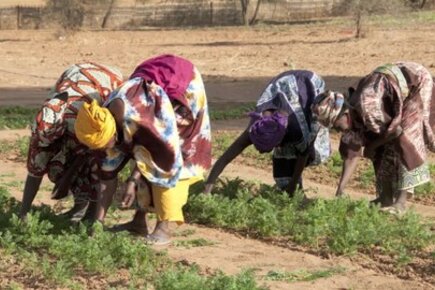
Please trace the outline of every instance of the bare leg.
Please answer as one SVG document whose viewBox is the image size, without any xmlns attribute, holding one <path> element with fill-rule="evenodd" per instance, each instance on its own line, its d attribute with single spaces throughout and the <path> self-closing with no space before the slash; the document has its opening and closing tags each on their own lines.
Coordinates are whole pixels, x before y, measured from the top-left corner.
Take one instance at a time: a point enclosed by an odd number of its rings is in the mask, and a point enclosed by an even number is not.
<svg viewBox="0 0 435 290">
<path fill-rule="evenodd" d="M 406 203 L 408 195 L 408 191 L 406 190 L 401 190 L 397 192 L 397 198 L 393 205 L 392 206 L 398 210 L 400 211 L 404 211 L 406 208 Z"/>
<path fill-rule="evenodd" d="M 388 207 L 392 205 L 393 203 L 393 191 L 391 183 L 385 182 L 382 183 L 382 188 L 378 189 L 379 191 L 379 197 L 374 200 L 371 201 L 371 203 L 380 205 L 382 207 Z"/>
<path fill-rule="evenodd" d="M 25 186 L 23 194 L 22 204 L 19 215 L 21 219 L 25 219 L 26 216 L 28 212 L 29 212 L 34 199 L 39 189 L 40 185 L 42 181 L 42 177 L 37 177 L 29 175 L 28 174 L 25 184 Z"/>
<path fill-rule="evenodd" d="M 147 211 L 137 210 L 134 216 L 132 221 L 114 226 L 111 230 L 116 232 L 121 231 L 127 231 L 141 235 L 148 235 L 148 230 L 146 217 Z"/>
</svg>

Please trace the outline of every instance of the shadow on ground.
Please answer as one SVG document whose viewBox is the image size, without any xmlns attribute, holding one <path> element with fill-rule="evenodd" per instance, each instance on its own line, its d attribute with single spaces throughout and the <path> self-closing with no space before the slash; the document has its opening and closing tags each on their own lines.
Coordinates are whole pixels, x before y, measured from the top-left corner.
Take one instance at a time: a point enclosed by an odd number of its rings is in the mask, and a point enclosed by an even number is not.
<svg viewBox="0 0 435 290">
<path fill-rule="evenodd" d="M 252 103 L 256 101 L 267 84 L 271 80 L 273 76 L 268 77 L 248 78 L 231 78 L 219 76 L 209 76 L 205 75 L 204 78 L 209 104 L 211 109 L 220 109 L 230 107 L 237 104 Z M 10 88 L 0 88 L 0 106 L 10 106 L 14 105 L 21 106 L 40 106 L 43 101 L 47 96 L 49 88 L 43 87 L 32 87 Z M 355 85 L 359 78 L 358 77 L 336 76 L 323 76 L 328 89 L 346 91 L 348 86 Z"/>
</svg>

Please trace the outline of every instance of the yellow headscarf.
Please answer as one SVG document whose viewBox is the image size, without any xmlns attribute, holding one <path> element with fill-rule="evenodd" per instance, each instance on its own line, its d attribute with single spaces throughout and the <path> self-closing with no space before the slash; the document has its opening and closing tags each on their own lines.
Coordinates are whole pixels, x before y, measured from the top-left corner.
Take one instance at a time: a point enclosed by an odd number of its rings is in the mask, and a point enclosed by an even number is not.
<svg viewBox="0 0 435 290">
<path fill-rule="evenodd" d="M 75 124 L 75 133 L 79 141 L 91 149 L 98 149 L 102 148 L 108 144 L 111 138 L 115 135 L 116 129 L 116 125 L 115 120 L 110 111 L 106 108 L 100 107 L 96 100 L 93 100 L 91 104 L 85 102 L 79 110 Z"/>
</svg>

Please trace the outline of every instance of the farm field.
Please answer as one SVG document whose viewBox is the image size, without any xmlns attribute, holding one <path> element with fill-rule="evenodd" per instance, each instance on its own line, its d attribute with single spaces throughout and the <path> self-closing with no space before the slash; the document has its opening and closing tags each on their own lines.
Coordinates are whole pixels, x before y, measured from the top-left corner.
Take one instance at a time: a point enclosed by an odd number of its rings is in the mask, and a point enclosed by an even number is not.
<svg viewBox="0 0 435 290">
<path fill-rule="evenodd" d="M 277 289 L 435 289 L 435 247 L 434 243 L 435 209 L 434 184 L 421 188 L 410 201 L 410 212 L 402 217 L 388 216 L 368 206 L 367 200 L 374 199 L 373 172 L 368 163 L 362 161 L 344 199 L 333 199 L 341 163 L 337 153 L 326 164 L 307 170 L 304 175 L 308 196 L 314 201 L 303 208 L 299 199 L 292 201 L 272 188 L 273 181 L 268 156 L 260 156 L 253 150 L 248 150 L 224 171 L 224 178 L 212 196 L 201 196 L 200 186 L 193 188 L 189 202 L 185 209 L 189 223 L 177 228 L 173 244 L 166 248 L 145 246 L 140 237 L 112 234 L 97 228 L 94 237 L 88 237 L 84 227 L 70 225 L 55 215 L 70 206 L 71 201 L 55 202 L 50 199 L 51 184 L 45 181 L 35 203 L 35 213 L 27 225 L 20 224 L 13 216 L 20 201 L 25 174 L 25 156 L 29 131 L 25 127 L 36 105 L 44 99 L 44 95 L 62 71 L 70 64 L 87 60 L 118 66 L 126 77 L 142 59 L 158 54 L 173 53 L 186 57 L 196 64 L 204 76 L 212 115 L 214 158 L 218 157 L 247 123 L 247 118 L 241 118 L 255 101 L 269 79 L 280 72 L 293 68 L 314 70 L 325 78 L 329 88 L 343 90 L 380 64 L 398 60 L 409 60 L 423 63 L 435 76 L 435 20 L 423 13 L 399 21 L 374 19 L 365 38 L 357 40 L 352 37 L 352 26 L 345 20 L 317 24 L 170 30 L 118 31 L 79 31 L 74 33 L 50 30 L 38 31 L 0 31 L 0 106 L 13 105 L 27 107 L 11 112 L 0 108 L 0 257 L 0 289 L 137 289 L 141 287 L 152 289 L 254 289 L 264 287 Z M 112 208 L 107 226 L 129 220 L 133 211 L 120 211 Z M 333 133 L 332 142 L 336 150 L 339 136 Z M 435 157 L 431 154 L 430 162 L 435 165 Z"/>
</svg>

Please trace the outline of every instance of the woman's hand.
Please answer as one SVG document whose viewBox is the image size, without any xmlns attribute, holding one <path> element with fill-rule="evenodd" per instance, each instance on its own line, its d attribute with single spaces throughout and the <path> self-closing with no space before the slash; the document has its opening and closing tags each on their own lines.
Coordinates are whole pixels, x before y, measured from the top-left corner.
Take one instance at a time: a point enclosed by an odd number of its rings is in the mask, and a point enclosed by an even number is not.
<svg viewBox="0 0 435 290">
<path fill-rule="evenodd" d="M 214 186 L 214 184 L 212 183 L 206 183 L 205 186 L 204 193 L 206 194 L 210 194 Z"/>
<path fill-rule="evenodd" d="M 336 197 L 340 197 L 344 196 L 344 192 L 341 187 L 338 187 L 336 191 L 335 197 L 336 195 Z"/>
<path fill-rule="evenodd" d="M 130 180 L 127 183 L 127 187 L 125 193 L 124 193 L 121 205 L 122 208 L 130 208 L 132 205 L 136 197 L 137 183 L 136 181 Z"/>
<path fill-rule="evenodd" d="M 372 159 L 375 157 L 376 151 L 378 148 L 399 137 L 403 132 L 402 126 L 401 128 L 399 125 L 393 133 L 385 134 L 381 137 L 372 141 L 365 147 L 364 151 L 363 156 L 367 158 Z"/>
<path fill-rule="evenodd" d="M 297 184 L 299 183 L 295 182 L 294 181 L 293 179 L 289 184 L 287 188 L 287 192 L 290 196 L 294 196 L 294 194 L 297 188 Z"/>
</svg>

